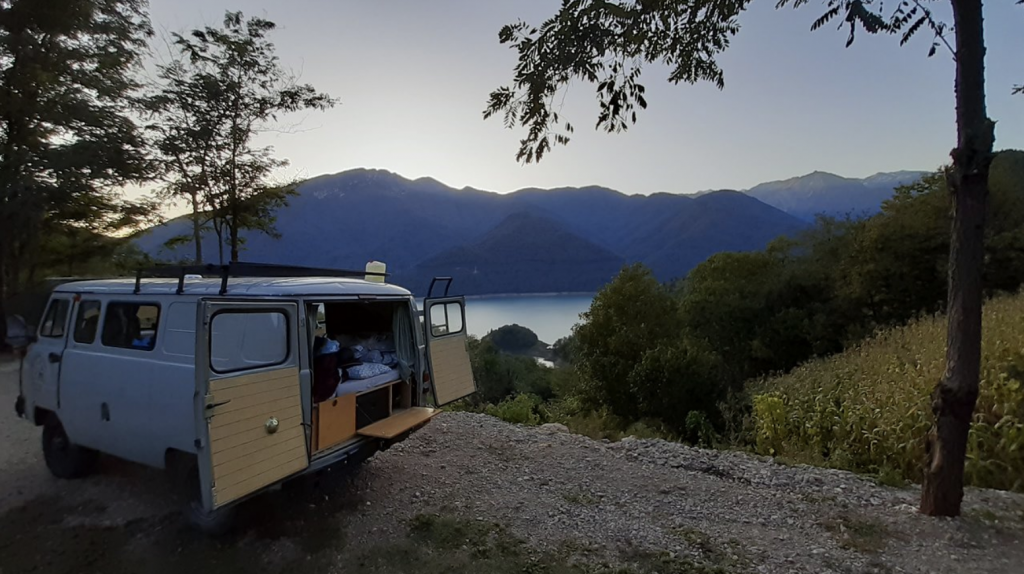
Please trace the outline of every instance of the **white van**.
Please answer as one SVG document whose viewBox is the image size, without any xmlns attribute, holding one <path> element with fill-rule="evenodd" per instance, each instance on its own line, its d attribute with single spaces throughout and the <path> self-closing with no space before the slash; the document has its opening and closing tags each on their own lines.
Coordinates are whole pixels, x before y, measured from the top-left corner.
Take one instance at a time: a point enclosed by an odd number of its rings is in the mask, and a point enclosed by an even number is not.
<svg viewBox="0 0 1024 574">
<path fill-rule="evenodd" d="M 450 277 L 441 297 L 427 296 L 422 317 L 410 291 L 382 282 L 383 274 L 237 263 L 224 266 L 164 267 L 139 273 L 135 278 L 73 282 L 56 287 L 22 366 L 17 414 L 43 427 L 43 449 L 47 467 L 60 479 L 88 475 L 100 452 L 154 467 L 189 472 L 192 496 L 187 511 L 193 524 L 210 533 L 228 528 L 232 507 L 241 501 L 296 476 L 344 462 L 359 461 L 404 438 L 428 422 L 441 406 L 476 392 L 466 344 L 464 298 L 447 296 Z"/>
</svg>

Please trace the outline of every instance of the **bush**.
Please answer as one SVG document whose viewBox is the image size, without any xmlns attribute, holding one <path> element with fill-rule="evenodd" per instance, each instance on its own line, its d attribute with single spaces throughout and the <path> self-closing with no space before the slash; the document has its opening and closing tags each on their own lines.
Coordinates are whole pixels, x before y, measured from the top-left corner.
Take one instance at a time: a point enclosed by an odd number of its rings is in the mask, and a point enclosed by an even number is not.
<svg viewBox="0 0 1024 574">
<path fill-rule="evenodd" d="M 495 405 L 488 405 L 485 409 L 485 413 L 510 423 L 530 425 L 539 425 L 542 421 L 539 410 L 542 400 L 539 396 L 524 393 L 506 399 Z"/>
<path fill-rule="evenodd" d="M 711 447 L 715 444 L 717 437 L 710 420 L 703 411 L 693 410 L 687 414 L 685 423 L 686 429 L 687 439 L 690 443 L 705 447 Z"/>
<path fill-rule="evenodd" d="M 756 384 L 753 403 L 754 435 L 752 442 L 758 452 L 867 473 L 893 475 L 919 482 L 924 458 L 923 440 L 932 423 L 929 395 L 944 371 L 946 323 L 943 316 L 934 316 L 886 331 L 841 355 L 808 363 L 786 375 Z M 1024 491 L 1024 346 L 1024 294 L 1013 296 L 1001 296 L 989 301 L 984 308 L 983 351 L 980 394 L 970 430 L 965 475 L 968 485 Z"/>
<path fill-rule="evenodd" d="M 552 381 L 554 370 L 540 365 L 531 357 L 514 356 L 504 354 L 489 340 L 480 341 L 470 338 L 469 349 L 471 363 L 478 391 L 470 400 L 476 404 L 496 404 L 509 397 L 519 393 L 535 394 L 546 400 L 554 396 Z"/>
</svg>

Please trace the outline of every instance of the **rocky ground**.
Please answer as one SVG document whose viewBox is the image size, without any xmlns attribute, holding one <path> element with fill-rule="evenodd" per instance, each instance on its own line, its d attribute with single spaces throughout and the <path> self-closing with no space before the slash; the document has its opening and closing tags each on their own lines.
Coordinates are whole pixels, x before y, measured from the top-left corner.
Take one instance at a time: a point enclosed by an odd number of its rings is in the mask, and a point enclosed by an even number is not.
<svg viewBox="0 0 1024 574">
<path fill-rule="evenodd" d="M 959 572 L 1024 572 L 1024 496 L 972 489 L 967 495 L 964 518 L 931 520 L 916 513 L 918 490 L 884 487 L 846 472 L 783 465 L 744 454 L 696 449 L 658 440 L 594 441 L 553 427 L 521 428 L 480 414 L 445 413 L 407 440 L 347 473 L 330 473 L 251 500 L 241 507 L 238 532 L 213 541 L 183 527 L 168 482 L 160 472 L 105 458 L 97 475 L 78 481 L 58 481 L 48 475 L 39 450 L 39 429 L 15 418 L 16 364 L 0 365 L 0 573 L 51 572 L 439 572 L 458 570 L 477 572 L 816 572 Z"/>
</svg>

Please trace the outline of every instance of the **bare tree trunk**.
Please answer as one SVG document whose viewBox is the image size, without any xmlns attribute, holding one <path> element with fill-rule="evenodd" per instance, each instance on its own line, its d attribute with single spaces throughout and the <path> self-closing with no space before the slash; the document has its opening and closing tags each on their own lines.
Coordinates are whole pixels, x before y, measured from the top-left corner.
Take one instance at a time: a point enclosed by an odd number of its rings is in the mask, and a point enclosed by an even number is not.
<svg viewBox="0 0 1024 574">
<path fill-rule="evenodd" d="M 5 263 L 5 246 L 0 242 L 0 350 L 6 349 L 7 345 L 7 322 L 5 302 L 7 296 L 6 289 L 6 275 L 7 271 Z"/>
<path fill-rule="evenodd" d="M 193 190 L 191 194 L 192 212 L 193 238 L 195 246 L 195 264 L 199 265 L 203 265 L 202 239 L 201 235 L 200 214 L 198 192 Z"/>
<path fill-rule="evenodd" d="M 982 304 L 982 276 L 984 253 L 984 227 L 988 186 L 988 176 L 994 140 L 994 124 L 987 118 L 985 101 L 983 13 L 981 0 L 952 0 L 956 37 L 956 109 L 959 145 L 952 152 L 953 165 L 947 176 L 952 199 L 953 217 L 949 270 L 948 317 L 946 371 L 932 393 L 932 406 L 935 422 L 926 440 L 927 464 L 924 474 L 920 512 L 933 516 L 959 516 L 963 494 L 964 470 L 969 428 L 978 393 L 981 352 Z"/>
<path fill-rule="evenodd" d="M 230 227 L 230 262 L 239 262 L 238 231 L 237 223 L 233 221 Z"/>
<path fill-rule="evenodd" d="M 217 231 L 218 243 L 218 252 L 219 264 L 222 265 L 224 264 L 224 247 L 223 230 L 222 228 Z"/>
</svg>

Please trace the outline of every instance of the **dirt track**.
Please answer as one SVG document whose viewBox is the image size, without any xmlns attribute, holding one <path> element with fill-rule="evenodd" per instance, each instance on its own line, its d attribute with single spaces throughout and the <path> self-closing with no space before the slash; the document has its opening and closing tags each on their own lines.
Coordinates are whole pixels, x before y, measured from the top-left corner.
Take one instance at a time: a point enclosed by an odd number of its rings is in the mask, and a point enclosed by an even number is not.
<svg viewBox="0 0 1024 574">
<path fill-rule="evenodd" d="M 49 475 L 41 458 L 39 429 L 15 418 L 16 365 L 0 365 L 0 573 L 236 572 L 391 571 L 439 572 L 454 568 L 509 572 L 522 567 L 491 548 L 483 552 L 470 539 L 474 524 L 497 524 L 512 540 L 521 540 L 542 571 L 565 571 L 551 568 L 555 560 L 599 564 L 641 551 L 713 565 L 712 570 L 681 569 L 693 572 L 1021 572 L 1024 568 L 1024 497 L 1002 493 L 971 491 L 962 520 L 933 520 L 914 513 L 917 490 L 881 487 L 845 472 L 789 467 L 741 454 L 699 450 L 661 441 L 596 442 L 552 428 L 520 428 L 485 416 L 460 413 L 443 414 L 415 436 L 347 474 L 333 473 L 250 501 L 241 508 L 239 532 L 219 541 L 202 538 L 183 525 L 169 483 L 162 473 L 105 457 L 97 475 L 78 481 L 59 481 Z M 453 517 L 453 531 L 464 537 L 443 552 L 462 555 L 461 562 L 438 563 L 440 552 L 408 546 L 411 520 L 426 513 Z"/>
</svg>

